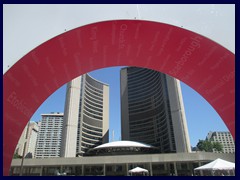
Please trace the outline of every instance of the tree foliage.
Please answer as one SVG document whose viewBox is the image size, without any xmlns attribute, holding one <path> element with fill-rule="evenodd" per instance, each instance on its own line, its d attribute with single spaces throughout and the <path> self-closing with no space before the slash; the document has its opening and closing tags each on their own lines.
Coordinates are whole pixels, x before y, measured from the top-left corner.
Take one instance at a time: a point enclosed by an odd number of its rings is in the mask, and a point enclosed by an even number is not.
<svg viewBox="0 0 240 180">
<path fill-rule="evenodd" d="M 216 151 L 223 152 L 223 145 L 221 143 L 217 142 L 213 142 L 213 147 Z"/>
<path fill-rule="evenodd" d="M 16 152 L 13 156 L 13 159 L 19 159 L 23 157 L 17 154 Z"/>
<path fill-rule="evenodd" d="M 210 141 L 200 140 L 199 141 L 197 145 L 198 150 L 203 151 L 209 152 L 213 152 L 213 146 L 211 142 Z"/>
<path fill-rule="evenodd" d="M 217 142 L 214 142 L 206 140 L 199 140 L 199 141 L 197 145 L 198 150 L 208 152 L 213 152 L 213 150 L 215 150 L 221 152 L 223 151 L 223 147 L 221 143 Z"/>
</svg>

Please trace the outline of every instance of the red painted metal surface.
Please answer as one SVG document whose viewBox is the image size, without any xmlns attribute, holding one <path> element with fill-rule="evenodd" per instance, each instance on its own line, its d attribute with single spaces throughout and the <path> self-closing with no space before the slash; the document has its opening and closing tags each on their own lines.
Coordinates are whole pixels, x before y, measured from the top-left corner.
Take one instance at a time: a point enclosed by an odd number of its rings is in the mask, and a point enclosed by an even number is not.
<svg viewBox="0 0 240 180">
<path fill-rule="evenodd" d="M 10 69 L 3 75 L 3 83 L 4 95 L 3 104 L 4 112 L 3 116 L 4 120 L 3 158 L 4 162 L 4 175 L 8 175 L 11 162 L 14 150 L 23 129 L 33 114 L 44 101 L 49 96 L 61 86 L 76 77 L 83 74 L 96 69 L 114 66 L 136 66 L 150 68 L 170 75 L 177 78 L 187 84 L 199 93 L 211 104 L 221 117 L 235 139 L 235 55 L 223 47 L 209 39 L 195 33 L 173 26 L 156 22 L 143 21 L 137 20 L 116 20 L 96 23 L 77 28 L 51 39 L 34 49 L 22 58 Z"/>
</svg>

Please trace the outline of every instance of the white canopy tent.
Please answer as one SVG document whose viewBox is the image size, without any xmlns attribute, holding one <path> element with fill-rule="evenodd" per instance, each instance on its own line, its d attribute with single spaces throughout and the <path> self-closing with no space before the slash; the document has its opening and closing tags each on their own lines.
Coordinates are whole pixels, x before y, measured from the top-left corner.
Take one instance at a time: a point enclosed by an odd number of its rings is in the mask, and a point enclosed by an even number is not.
<svg viewBox="0 0 240 180">
<path fill-rule="evenodd" d="M 149 174 L 148 170 L 146 169 L 144 169 L 140 167 L 137 167 L 128 171 L 132 177 L 132 175 L 143 175 L 144 176 Z"/>
<path fill-rule="evenodd" d="M 228 175 L 232 174 L 233 176 L 235 173 L 235 163 L 234 163 L 220 159 L 220 158 L 217 159 L 209 163 L 194 169 L 194 171 L 211 171 L 211 174 L 214 175 L 226 175 L 224 174 Z"/>
</svg>

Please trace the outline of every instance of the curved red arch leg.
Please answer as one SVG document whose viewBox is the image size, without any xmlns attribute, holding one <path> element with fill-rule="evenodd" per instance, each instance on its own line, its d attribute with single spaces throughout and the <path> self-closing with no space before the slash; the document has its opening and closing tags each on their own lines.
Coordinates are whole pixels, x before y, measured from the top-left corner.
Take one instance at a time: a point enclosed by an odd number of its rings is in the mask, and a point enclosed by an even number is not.
<svg viewBox="0 0 240 180">
<path fill-rule="evenodd" d="M 107 67 L 123 65 L 144 67 L 163 72 L 177 78 L 187 84 L 198 92 L 211 104 L 221 117 L 235 139 L 235 55 L 223 47 L 209 39 L 190 31 L 162 23 L 136 20 L 117 20 L 96 23 L 80 27 L 60 35 L 42 44 L 30 52 L 22 58 L 11 68 L 4 74 L 3 79 L 4 98 L 3 101 L 4 136 L 3 143 L 4 175 L 8 175 L 10 165 L 15 147 L 23 129 L 33 114 L 46 98 L 65 83 L 80 75 L 96 69 Z"/>
</svg>

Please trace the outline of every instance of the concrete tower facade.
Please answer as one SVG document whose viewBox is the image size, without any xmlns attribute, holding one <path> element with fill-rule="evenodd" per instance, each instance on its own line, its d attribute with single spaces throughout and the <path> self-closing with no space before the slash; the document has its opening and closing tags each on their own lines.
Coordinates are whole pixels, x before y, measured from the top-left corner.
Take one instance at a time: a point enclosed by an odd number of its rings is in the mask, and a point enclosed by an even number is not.
<svg viewBox="0 0 240 180">
<path fill-rule="evenodd" d="M 61 149 L 61 157 L 75 157 L 84 153 L 89 149 L 97 146 L 103 143 L 107 143 L 109 139 L 109 86 L 93 78 L 87 74 L 86 74 L 72 80 L 72 81 L 68 83 L 67 87 L 65 107 L 64 117 L 63 132 L 63 139 Z"/>
<path fill-rule="evenodd" d="M 121 70 L 121 118 L 122 140 L 127 140 L 136 141 L 149 144 L 160 148 L 161 153 L 176 152 L 189 152 L 191 151 L 188 131 L 185 114 L 179 81 L 169 76 L 156 71 L 143 68 L 131 67 L 127 67 L 122 69 Z"/>
</svg>

